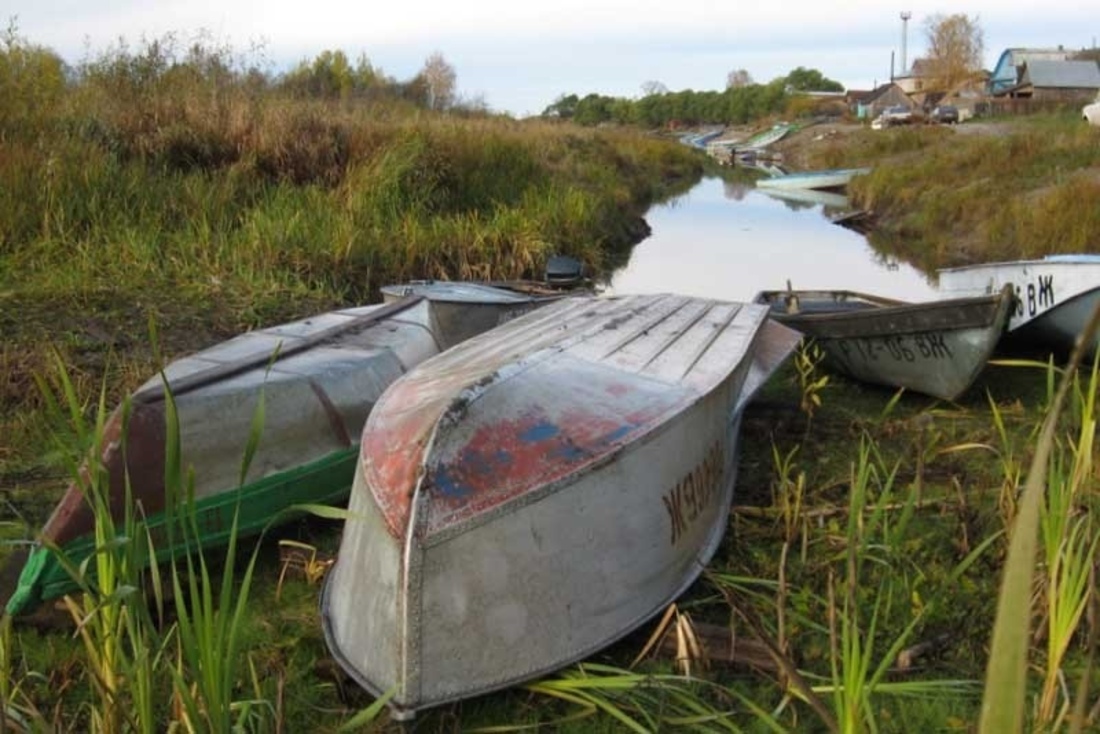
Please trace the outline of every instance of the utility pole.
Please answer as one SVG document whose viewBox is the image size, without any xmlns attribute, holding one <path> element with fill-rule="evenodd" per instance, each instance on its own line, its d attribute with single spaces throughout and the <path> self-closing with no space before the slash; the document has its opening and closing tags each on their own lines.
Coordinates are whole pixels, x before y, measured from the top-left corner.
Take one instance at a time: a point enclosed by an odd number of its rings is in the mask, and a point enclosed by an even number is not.
<svg viewBox="0 0 1100 734">
<path fill-rule="evenodd" d="M 912 16 L 911 11 L 901 11 L 900 16 L 902 23 L 901 49 L 900 54 L 900 74 L 906 77 L 908 68 L 907 61 L 907 28 L 908 22 Z"/>
</svg>

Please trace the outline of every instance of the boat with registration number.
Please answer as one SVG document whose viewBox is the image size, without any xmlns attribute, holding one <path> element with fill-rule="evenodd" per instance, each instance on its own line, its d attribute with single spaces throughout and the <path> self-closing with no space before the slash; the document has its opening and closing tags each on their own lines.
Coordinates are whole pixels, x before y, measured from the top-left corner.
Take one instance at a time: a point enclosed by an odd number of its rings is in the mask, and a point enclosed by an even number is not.
<svg viewBox="0 0 1100 734">
<path fill-rule="evenodd" d="M 499 689 L 549 672 L 594 653 L 642 624 L 685 590 L 703 569 L 724 534 L 734 483 L 740 415 L 750 396 L 792 351 L 800 336 L 767 319 L 767 308 L 674 295 L 566 298 L 468 341 L 424 363 L 390 386 L 368 420 L 338 558 L 326 579 L 321 603 L 326 644 L 339 664 L 365 689 L 388 698 L 396 716 L 406 718 L 425 708 Z"/>
<path fill-rule="evenodd" d="M 1012 288 L 1016 298 L 1016 305 L 1010 316 L 1007 336 L 1013 344 L 1051 349 L 1067 354 L 1100 302 L 1100 254 L 1059 254 L 1037 259 L 987 263 L 938 270 L 940 291 L 947 298 L 994 293 L 1007 286 Z M 1087 360 L 1100 352 L 1100 336 L 1096 336 L 1086 353 Z"/>
<path fill-rule="evenodd" d="M 793 290 L 760 292 L 753 302 L 768 305 L 774 319 L 799 331 L 822 348 L 830 366 L 841 372 L 862 381 L 893 387 L 900 387 L 950 401 L 962 396 L 977 377 L 997 347 L 1014 304 L 1013 291 L 1007 287 L 992 295 L 913 303 L 842 290 Z"/>
</svg>

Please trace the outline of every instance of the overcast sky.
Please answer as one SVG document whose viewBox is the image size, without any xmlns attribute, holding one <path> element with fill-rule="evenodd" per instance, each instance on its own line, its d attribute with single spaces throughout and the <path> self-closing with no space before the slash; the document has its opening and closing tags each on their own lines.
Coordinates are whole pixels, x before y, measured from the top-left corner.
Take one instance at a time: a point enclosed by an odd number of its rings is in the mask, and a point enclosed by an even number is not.
<svg viewBox="0 0 1100 734">
<path fill-rule="evenodd" d="M 481 98 L 493 109 L 519 115 L 539 113 L 563 93 L 640 97 L 643 82 L 659 81 L 671 90 L 722 90 L 728 71 L 745 68 L 756 82 L 767 82 L 800 66 L 816 69 L 849 88 L 865 89 L 889 79 L 892 53 L 899 72 L 902 40 L 901 10 L 910 11 L 906 52 L 909 63 L 926 49 L 926 20 L 937 13 L 963 13 L 977 18 L 985 36 L 985 65 L 990 68 L 1005 47 L 1093 47 L 1100 32 L 1100 12 L 1083 0 L 994 0 L 894 6 L 877 0 L 804 1 L 753 0 L 678 2 L 671 0 L 554 0 L 547 2 L 484 0 L 307 0 L 0 0 L 0 20 L 14 19 L 20 36 L 35 44 L 51 48 L 71 63 L 106 49 L 123 37 L 131 46 L 172 31 L 184 42 L 202 30 L 241 53 L 258 42 L 272 72 L 282 71 L 325 50 L 343 50 L 353 61 L 364 53 L 375 67 L 400 80 L 410 79 L 436 50 L 456 69 L 459 95 Z"/>
</svg>

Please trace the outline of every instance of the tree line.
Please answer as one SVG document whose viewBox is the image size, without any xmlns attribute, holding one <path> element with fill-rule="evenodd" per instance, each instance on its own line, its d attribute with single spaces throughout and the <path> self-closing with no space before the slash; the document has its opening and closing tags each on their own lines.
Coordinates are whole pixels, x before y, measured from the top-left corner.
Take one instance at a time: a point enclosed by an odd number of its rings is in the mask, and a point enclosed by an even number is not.
<svg viewBox="0 0 1100 734">
<path fill-rule="evenodd" d="M 576 94 L 562 94 L 542 112 L 543 117 L 569 120 L 582 125 L 597 125 L 603 123 L 633 124 L 649 127 L 666 127 L 672 125 L 741 124 L 770 115 L 798 112 L 800 107 L 810 111 L 819 105 L 819 100 L 806 94 L 812 92 L 844 92 L 840 83 L 827 78 L 818 70 L 798 67 L 786 75 L 764 84 L 755 83 L 744 69 L 730 72 L 725 90 L 686 90 L 671 92 L 658 82 L 647 82 L 642 85 L 643 95 L 638 98 L 615 97 L 593 93 L 581 97 Z"/>
<path fill-rule="evenodd" d="M 324 50 L 312 59 L 304 59 L 284 73 L 272 73 L 263 59 L 263 48 L 254 48 L 241 54 L 202 33 L 190 42 L 182 42 L 177 34 L 169 33 L 131 48 L 124 39 L 102 52 L 71 66 L 51 49 L 30 42 L 19 35 L 13 21 L 0 34 L 0 93 L 10 114 L 15 106 L 39 107 L 58 95 L 64 88 L 75 88 L 86 82 L 109 81 L 109 86 L 148 89 L 154 83 L 163 88 L 197 81 L 219 87 L 242 86 L 254 92 L 272 91 L 296 98 L 340 100 L 362 99 L 396 101 L 434 110 L 458 109 L 484 111 L 486 106 L 481 99 L 461 99 L 457 93 L 457 73 L 439 52 L 432 53 L 412 78 L 400 80 L 388 75 L 363 54 L 353 63 L 342 50 Z"/>
</svg>

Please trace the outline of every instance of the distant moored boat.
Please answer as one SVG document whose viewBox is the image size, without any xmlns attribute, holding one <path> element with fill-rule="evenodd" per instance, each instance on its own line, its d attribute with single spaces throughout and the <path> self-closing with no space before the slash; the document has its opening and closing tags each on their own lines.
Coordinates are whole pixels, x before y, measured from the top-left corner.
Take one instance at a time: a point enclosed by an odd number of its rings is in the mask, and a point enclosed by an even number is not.
<svg viewBox="0 0 1100 734">
<path fill-rule="evenodd" d="M 827 169 L 786 174 L 758 180 L 756 186 L 762 189 L 832 189 L 846 186 L 855 176 L 868 174 L 871 169 L 867 168 L 854 168 L 850 169 Z"/>
</svg>

